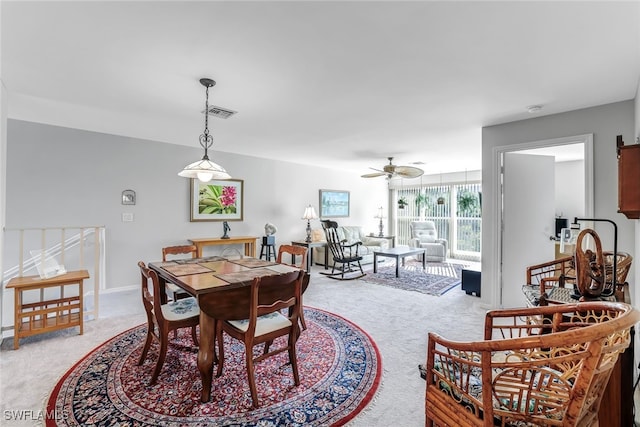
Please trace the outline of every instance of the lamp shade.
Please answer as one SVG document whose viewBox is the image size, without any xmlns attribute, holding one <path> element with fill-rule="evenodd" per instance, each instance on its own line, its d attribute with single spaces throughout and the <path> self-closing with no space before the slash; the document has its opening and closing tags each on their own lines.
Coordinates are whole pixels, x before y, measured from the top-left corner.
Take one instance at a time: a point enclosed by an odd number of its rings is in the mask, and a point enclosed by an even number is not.
<svg viewBox="0 0 640 427">
<path fill-rule="evenodd" d="M 178 173 L 179 176 L 187 178 L 196 178 L 203 182 L 207 182 L 213 179 L 230 179 L 231 177 L 223 167 L 207 159 L 201 159 L 186 166 L 182 171 Z"/>
<path fill-rule="evenodd" d="M 309 220 L 313 219 L 317 219 L 318 217 L 313 206 L 309 205 L 310 206 L 306 207 L 302 218 L 301 219 Z"/>
</svg>

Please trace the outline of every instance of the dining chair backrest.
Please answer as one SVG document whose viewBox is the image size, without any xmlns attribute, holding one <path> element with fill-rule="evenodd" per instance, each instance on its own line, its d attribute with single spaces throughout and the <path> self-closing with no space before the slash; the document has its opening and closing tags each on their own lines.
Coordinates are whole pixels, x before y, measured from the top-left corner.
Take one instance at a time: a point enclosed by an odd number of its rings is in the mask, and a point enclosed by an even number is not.
<svg viewBox="0 0 640 427">
<path fill-rule="evenodd" d="M 282 264 L 282 263 L 294 266 L 302 269 L 306 269 L 307 261 L 307 248 L 303 246 L 283 244 L 279 246 L 276 262 Z M 285 259 L 284 256 L 285 254 L 289 256 L 289 259 Z"/>
<path fill-rule="evenodd" d="M 143 261 L 137 262 L 141 272 L 141 285 L 143 305 L 144 305 L 147 316 L 151 322 L 161 323 L 163 319 L 161 307 L 160 290 L 159 279 L 156 272 L 148 268 Z"/>
<path fill-rule="evenodd" d="M 305 274 L 304 270 L 297 270 L 287 273 L 255 278 L 247 285 L 225 290 L 225 300 L 216 300 L 214 304 L 200 307 L 210 316 L 220 320 L 233 320 L 250 319 L 253 310 L 263 312 L 263 307 L 259 311 L 257 306 L 265 306 L 277 303 L 283 309 L 300 303 L 303 278 Z"/>
<path fill-rule="evenodd" d="M 162 248 L 162 258 L 163 262 L 169 261 L 169 256 L 173 256 L 190 254 L 192 259 L 197 257 L 197 247 L 194 245 L 180 245 L 178 246 L 171 246 Z"/>
</svg>

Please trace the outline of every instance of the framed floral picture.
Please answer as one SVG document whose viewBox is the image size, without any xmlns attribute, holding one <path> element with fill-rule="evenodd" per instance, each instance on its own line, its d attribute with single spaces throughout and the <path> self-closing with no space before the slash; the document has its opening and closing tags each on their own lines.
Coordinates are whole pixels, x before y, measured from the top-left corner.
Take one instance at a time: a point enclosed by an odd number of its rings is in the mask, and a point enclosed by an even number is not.
<svg viewBox="0 0 640 427">
<path fill-rule="evenodd" d="M 214 180 L 207 182 L 201 182 L 196 179 L 191 179 L 191 221 L 243 221 L 243 180 L 229 179 L 231 180 Z"/>
</svg>

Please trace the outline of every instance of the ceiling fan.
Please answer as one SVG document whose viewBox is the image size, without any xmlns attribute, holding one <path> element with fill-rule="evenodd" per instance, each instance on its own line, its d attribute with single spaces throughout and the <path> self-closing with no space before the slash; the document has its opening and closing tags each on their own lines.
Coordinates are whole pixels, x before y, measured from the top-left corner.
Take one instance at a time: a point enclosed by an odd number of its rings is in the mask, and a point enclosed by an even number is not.
<svg viewBox="0 0 640 427">
<path fill-rule="evenodd" d="M 378 172 L 376 172 L 362 175 L 363 178 L 370 178 L 382 176 L 386 176 L 388 180 L 395 177 L 410 178 L 416 178 L 424 174 L 423 170 L 419 168 L 410 166 L 400 166 L 392 164 L 393 157 L 388 157 L 389 164 L 384 166 L 382 170 L 374 168 L 369 168 Z"/>
</svg>

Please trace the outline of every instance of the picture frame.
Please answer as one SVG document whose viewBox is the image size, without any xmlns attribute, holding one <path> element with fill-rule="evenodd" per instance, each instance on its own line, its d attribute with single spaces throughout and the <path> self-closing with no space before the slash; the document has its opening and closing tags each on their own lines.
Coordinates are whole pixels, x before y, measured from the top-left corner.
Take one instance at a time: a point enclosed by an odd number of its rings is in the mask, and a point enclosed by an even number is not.
<svg viewBox="0 0 640 427">
<path fill-rule="evenodd" d="M 222 180 L 212 180 L 208 182 L 202 182 L 197 179 L 191 179 L 190 216 L 190 222 L 207 221 L 242 221 L 244 204 L 243 201 L 243 180 L 236 179 Z"/>
<path fill-rule="evenodd" d="M 122 192 L 122 202 L 121 200 L 122 205 L 135 205 L 136 203 L 136 194 L 134 190 L 125 190 L 123 191 Z"/>
<path fill-rule="evenodd" d="M 349 217 L 350 213 L 350 191 L 321 189 L 319 192 L 319 198 L 320 218 L 330 218 Z"/>
</svg>

